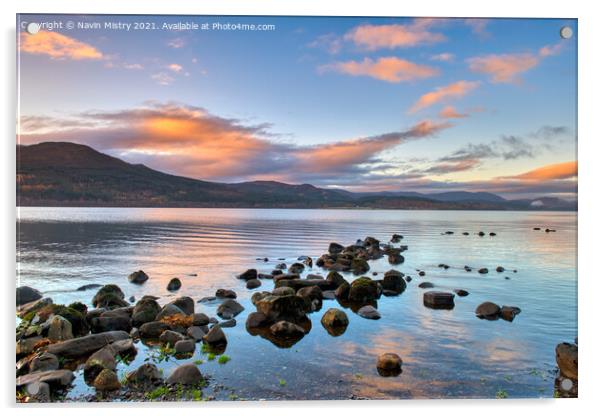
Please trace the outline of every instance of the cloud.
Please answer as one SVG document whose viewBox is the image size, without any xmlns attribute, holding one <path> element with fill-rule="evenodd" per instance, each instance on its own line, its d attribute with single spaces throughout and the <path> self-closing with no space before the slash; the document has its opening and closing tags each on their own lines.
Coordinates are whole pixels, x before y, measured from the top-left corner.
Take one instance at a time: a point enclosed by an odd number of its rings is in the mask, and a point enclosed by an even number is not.
<svg viewBox="0 0 602 416">
<path fill-rule="evenodd" d="M 439 71 L 435 68 L 424 65 L 420 65 L 407 60 L 394 57 L 382 57 L 375 61 L 369 58 L 365 58 L 361 61 L 354 61 L 338 62 L 331 64 L 324 65 L 318 68 L 318 72 L 334 71 L 353 76 L 367 76 L 387 82 L 396 83 L 432 77 L 438 75 Z"/>
<path fill-rule="evenodd" d="M 88 111 L 66 119 L 55 119 L 31 120 L 22 124 L 21 139 L 22 144 L 44 141 L 70 141 L 89 145 L 97 149 L 132 162 L 147 164 L 153 168 L 180 175 L 209 180 L 230 181 L 271 179 L 293 183 L 308 182 L 318 185 L 338 184 L 347 180 L 352 181 L 372 173 L 375 166 L 386 167 L 381 158 L 382 153 L 410 141 L 434 136 L 452 125 L 445 122 L 423 121 L 407 129 L 373 136 L 356 138 L 312 146 L 301 146 L 283 142 L 271 130 L 272 126 L 268 124 L 250 125 L 239 120 L 223 118 L 212 114 L 203 108 L 174 103 L 150 103 L 146 106 L 120 111 L 110 112 Z M 76 123 L 86 122 L 85 128 Z"/>
<path fill-rule="evenodd" d="M 183 67 L 181 65 L 174 63 L 167 65 L 167 67 L 168 69 L 174 72 L 179 73 L 183 70 Z"/>
<path fill-rule="evenodd" d="M 489 38 L 490 34 L 486 29 L 489 23 L 489 19 L 475 18 L 469 18 L 464 21 L 466 25 L 472 29 L 472 32 L 482 39 Z"/>
<path fill-rule="evenodd" d="M 135 63 L 136 64 L 124 64 L 123 67 L 124 69 L 133 70 L 140 70 L 144 69 L 143 65 Z"/>
<path fill-rule="evenodd" d="M 175 80 L 173 77 L 168 74 L 164 72 L 160 72 L 152 75 L 150 77 L 160 85 L 165 86 L 171 85 Z"/>
<path fill-rule="evenodd" d="M 335 34 L 332 33 L 319 36 L 313 41 L 307 44 L 308 47 L 313 48 L 318 48 L 326 50 L 330 54 L 338 54 L 341 50 L 343 46 L 343 39 Z"/>
<path fill-rule="evenodd" d="M 577 161 L 566 162 L 548 165 L 518 175 L 506 177 L 502 177 L 501 179 L 507 179 L 529 181 L 538 181 L 559 180 L 576 178 L 578 171 L 578 165 Z"/>
<path fill-rule="evenodd" d="M 429 59 L 435 61 L 446 62 L 450 62 L 454 60 L 455 59 L 455 55 L 451 53 L 441 53 L 439 54 L 431 55 Z"/>
<path fill-rule="evenodd" d="M 49 56 L 51 59 L 58 60 L 99 60 L 103 59 L 103 54 L 96 48 L 86 43 L 77 40 L 73 38 L 56 32 L 45 31 L 41 31 L 34 35 L 25 33 L 21 33 L 19 39 L 19 50 L 24 53 Z"/>
<path fill-rule="evenodd" d="M 177 49 L 183 48 L 186 44 L 186 40 L 184 38 L 180 37 L 172 39 L 169 41 L 168 41 L 167 45 L 172 48 Z"/>
<path fill-rule="evenodd" d="M 443 87 L 436 88 L 435 90 L 422 95 L 409 111 L 411 114 L 431 106 L 437 103 L 451 99 L 456 99 L 462 97 L 479 86 L 481 84 L 477 81 L 458 81 Z"/>
<path fill-rule="evenodd" d="M 453 118 L 464 118 L 468 117 L 468 113 L 458 113 L 454 107 L 452 106 L 446 106 L 440 111 L 439 116 L 440 118 L 444 118 L 448 119 Z"/>
<path fill-rule="evenodd" d="M 384 25 L 376 25 L 366 24 L 358 26 L 354 28 L 345 34 L 344 40 L 351 41 L 361 48 L 371 51 L 382 49 L 389 49 L 413 47 L 445 41 L 446 37 L 440 33 L 432 32 L 429 29 L 433 19 L 416 19 L 413 23 L 405 25 L 398 24 Z"/>
<path fill-rule="evenodd" d="M 474 169 L 480 165 L 480 161 L 476 159 L 465 159 L 452 162 L 446 162 L 438 163 L 428 168 L 420 171 L 425 174 L 444 175 L 446 174 L 461 172 Z"/>
<path fill-rule="evenodd" d="M 504 54 L 493 54 L 470 58 L 467 61 L 471 71 L 488 75 L 492 83 L 513 83 L 520 82 L 520 75 L 525 72 L 535 67 L 545 58 L 556 55 L 561 52 L 564 47 L 563 43 L 560 42 L 554 45 L 547 45 L 541 48 L 537 54 L 530 53 Z"/>
</svg>

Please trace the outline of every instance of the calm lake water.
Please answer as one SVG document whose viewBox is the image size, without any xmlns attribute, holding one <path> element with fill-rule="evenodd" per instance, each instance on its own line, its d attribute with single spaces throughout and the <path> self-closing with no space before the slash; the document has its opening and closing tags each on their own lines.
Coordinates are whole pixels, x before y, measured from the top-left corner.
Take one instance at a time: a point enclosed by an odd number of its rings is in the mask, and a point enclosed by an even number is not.
<svg viewBox="0 0 602 416">
<path fill-rule="evenodd" d="M 232 360 L 223 365 L 208 359 L 198 346 L 193 358 L 159 364 L 167 376 L 175 365 L 201 359 L 205 361 L 199 368 L 213 380 L 205 393 L 226 400 L 233 394 L 243 399 L 453 398 L 491 398 L 504 391 L 510 397 L 553 397 L 556 343 L 573 340 L 577 335 L 576 213 L 549 212 L 297 210 L 71 208 L 19 208 L 17 251 L 18 285 L 34 286 L 58 303 L 82 301 L 90 306 L 95 290 L 75 292 L 80 285 L 117 283 L 128 296 L 159 295 L 161 305 L 183 294 L 197 299 L 213 295 L 218 288 L 233 288 L 245 310 L 237 318 L 237 327 L 224 329 L 228 339 L 227 354 Z M 346 245 L 370 235 L 387 242 L 393 233 L 401 233 L 407 246 L 404 264 L 394 267 L 413 278 L 405 292 L 397 297 L 382 297 L 377 304 L 383 319 L 376 321 L 363 319 L 346 308 L 350 323 L 344 335 L 332 338 L 320 324 L 322 313 L 331 307 L 341 307 L 336 300 L 325 300 L 321 311 L 311 314 L 312 330 L 290 349 L 281 349 L 262 337 L 250 335 L 245 328 L 246 315 L 256 310 L 249 300 L 253 292 L 234 276 L 251 267 L 268 274 L 283 257 L 288 266 L 303 254 L 316 258 L 325 253 L 331 240 Z M 454 310 L 434 310 L 423 307 L 421 281 L 433 282 L 438 290 L 467 289 L 471 295 L 457 299 Z M 475 307 L 486 300 L 523 309 L 513 322 L 478 320 L 474 314 Z M 382 352 L 395 352 L 403 358 L 403 373 L 397 377 L 381 378 L 375 368 L 376 357 Z M 138 343 L 139 354 L 131 365 L 119 364 L 119 375 L 140 365 L 152 347 Z M 81 370 L 68 397 L 74 398 L 95 392 L 84 384 Z M 127 275 L 142 268 L 151 278 L 141 286 L 128 283 Z M 391 267 L 385 258 L 369 263 L 380 279 Z M 218 303 L 196 303 L 196 311 L 214 316 Z M 166 290 L 167 281 L 178 276 L 184 285 L 176 295 Z M 487 275 L 465 272 L 464 265 L 490 268 Z M 272 290 L 272 281 L 263 281 L 259 290 Z M 553 228 L 558 232 L 534 231 L 532 227 Z M 480 231 L 498 233 L 495 237 L 475 235 Z M 328 273 L 315 266 L 304 273 Z M 505 273 L 494 272 L 498 264 L 508 269 Z M 447 271 L 437 267 L 441 262 L 452 266 Z M 416 269 L 426 270 L 426 276 L 418 277 Z M 351 282 L 355 277 L 347 273 L 344 277 Z M 441 235 L 450 229 L 455 235 Z M 267 263 L 256 258 L 270 258 Z"/>
</svg>

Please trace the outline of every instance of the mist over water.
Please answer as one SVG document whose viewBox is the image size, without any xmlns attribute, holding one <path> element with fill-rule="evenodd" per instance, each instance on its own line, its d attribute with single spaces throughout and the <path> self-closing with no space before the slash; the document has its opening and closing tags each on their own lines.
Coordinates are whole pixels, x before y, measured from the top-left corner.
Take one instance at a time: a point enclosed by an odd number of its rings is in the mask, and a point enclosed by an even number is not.
<svg viewBox="0 0 602 416">
<path fill-rule="evenodd" d="M 200 371 L 212 377 L 212 384 L 224 384 L 243 399 L 344 399 L 352 397 L 387 398 L 493 397 L 502 389 L 511 397 L 552 397 L 555 364 L 554 349 L 559 342 L 572 341 L 577 335 L 576 212 L 393 211 L 377 210 L 300 210 L 83 208 L 19 208 L 17 230 L 18 285 L 34 286 L 57 303 L 84 302 L 90 307 L 95 290 L 75 291 L 84 284 L 118 284 L 129 296 L 158 295 L 160 305 L 185 294 L 196 300 L 213 295 L 218 288 L 234 289 L 246 310 L 236 317 L 237 327 L 224 329 L 229 342 L 226 353 L 232 360 L 224 365 L 205 361 Z M 271 290 L 274 283 L 264 279 L 260 288 L 248 291 L 236 275 L 251 267 L 268 274 L 278 262 L 292 263 L 303 254 L 315 259 L 326 252 L 331 241 L 347 245 L 371 235 L 386 243 L 394 232 L 405 236 L 401 243 L 409 246 L 402 265 L 392 267 L 385 258 L 371 262 L 368 276 L 378 279 L 393 267 L 413 278 L 403 295 L 380 298 L 377 306 L 383 318 L 377 321 L 365 320 L 346 308 L 350 323 L 344 335 L 331 337 L 319 323 L 324 312 L 331 307 L 343 308 L 334 300 L 325 300 L 321 310 L 310 314 L 312 330 L 290 349 L 280 349 L 267 340 L 247 333 L 244 323 L 248 314 L 256 310 L 249 300 L 254 291 Z M 437 290 L 465 289 L 471 294 L 465 298 L 456 297 L 454 310 L 434 310 L 423 307 L 420 281 L 433 282 Z M 474 313 L 475 307 L 486 300 L 523 309 L 513 322 L 478 320 Z M 403 360 L 403 373 L 396 378 L 383 378 L 376 373 L 376 357 L 382 352 L 396 352 Z M 138 356 L 129 366 L 120 363 L 119 376 L 142 363 L 149 348 L 138 342 Z M 142 268 L 151 278 L 141 286 L 128 283 L 126 276 Z M 204 358 L 198 345 L 193 358 L 159 364 L 167 375 L 175 365 Z M 79 373 L 70 397 L 93 393 Z M 214 316 L 218 303 L 196 303 L 196 311 Z M 166 285 L 173 276 L 182 279 L 182 288 L 176 293 L 167 292 Z M 328 274 L 315 266 L 304 273 Z M 486 266 L 490 273 L 481 276 L 475 270 Z M 441 262 L 452 266 L 447 271 L 437 267 Z M 214 392 L 217 398 L 227 398 L 227 393 Z M 464 271 L 464 264 L 476 269 L 471 273 Z M 419 278 L 416 269 L 425 270 L 426 276 Z M 503 266 L 507 272 L 497 273 L 495 267 Z M 544 233 L 545 228 L 557 229 L 556 233 Z M 356 276 L 343 274 L 351 282 Z M 454 235 L 441 235 L 446 231 L 454 231 Z M 479 238 L 479 230 L 488 234 Z"/>
</svg>

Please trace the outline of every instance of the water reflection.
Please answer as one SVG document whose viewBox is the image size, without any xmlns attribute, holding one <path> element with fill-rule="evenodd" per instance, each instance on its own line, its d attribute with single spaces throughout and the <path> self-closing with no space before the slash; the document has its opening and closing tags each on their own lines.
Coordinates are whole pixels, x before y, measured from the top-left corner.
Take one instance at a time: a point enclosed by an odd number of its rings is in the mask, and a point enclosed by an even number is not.
<svg viewBox="0 0 602 416">
<path fill-rule="evenodd" d="M 17 256 L 20 284 L 36 287 L 61 304 L 81 300 L 89 305 L 96 290 L 76 291 L 82 284 L 119 284 L 127 298 L 157 295 L 161 305 L 183 295 L 197 299 L 214 295 L 218 288 L 234 289 L 245 309 L 237 318 L 238 326 L 223 329 L 228 339 L 227 355 L 233 360 L 223 366 L 207 359 L 207 352 L 198 347 L 192 357 L 163 361 L 159 365 L 168 375 L 177 364 L 202 360 L 201 370 L 243 398 L 302 399 L 365 397 L 377 398 L 494 397 L 501 388 L 512 397 L 551 397 L 554 383 L 546 374 L 554 368 L 554 346 L 576 337 L 576 218 L 574 213 L 439 212 L 411 211 L 126 209 L 22 209 L 18 233 L 19 244 Z M 302 338 L 282 343 L 267 333 L 248 334 L 244 324 L 249 313 L 256 311 L 249 299 L 254 292 L 273 289 L 273 282 L 263 279 L 261 287 L 249 291 L 235 276 L 252 266 L 267 274 L 279 263 L 293 264 L 301 254 L 318 258 L 333 240 L 347 245 L 369 234 L 386 242 L 394 232 L 404 235 L 403 244 L 409 246 L 404 264 L 394 267 L 412 278 L 403 294 L 395 297 L 381 297 L 376 306 L 383 318 L 375 322 L 357 316 L 357 306 L 324 299 L 321 311 L 308 314 L 310 328 Z M 468 290 L 468 297 L 456 297 L 453 310 L 435 310 L 423 307 L 423 290 L 416 286 L 427 279 L 440 291 Z M 476 319 L 474 309 L 483 301 L 519 306 L 522 311 L 513 322 Z M 335 337 L 319 323 L 323 313 L 333 306 L 345 310 L 350 321 L 345 331 Z M 376 368 L 376 357 L 384 352 L 395 352 L 403 358 L 403 373 L 397 377 L 380 377 Z M 139 352 L 131 364 L 119 363 L 120 375 L 142 364 L 156 346 L 137 343 Z M 151 278 L 141 286 L 127 283 L 127 275 L 142 268 Z M 392 267 L 385 258 L 370 262 L 370 273 L 377 272 L 377 280 Z M 220 300 L 195 304 L 196 311 L 215 316 Z M 79 375 L 71 397 L 92 392 Z M 176 293 L 167 292 L 167 284 L 173 276 L 182 280 L 182 288 Z M 536 226 L 555 228 L 557 233 L 534 232 Z M 306 269 L 303 275 L 324 273 L 316 266 Z M 473 235 L 480 230 L 497 232 L 495 237 Z M 486 266 L 491 272 L 484 276 L 475 271 Z M 501 264 L 508 272 L 492 272 Z M 437 267 L 441 262 L 452 266 L 447 270 Z M 426 276 L 420 278 L 415 269 L 426 271 Z M 471 272 L 464 271 L 464 264 L 476 268 Z M 217 397 L 227 398 L 227 393 L 216 392 Z M 356 277 L 343 272 L 349 282 Z M 452 235 L 440 235 L 447 230 L 456 232 Z"/>
</svg>

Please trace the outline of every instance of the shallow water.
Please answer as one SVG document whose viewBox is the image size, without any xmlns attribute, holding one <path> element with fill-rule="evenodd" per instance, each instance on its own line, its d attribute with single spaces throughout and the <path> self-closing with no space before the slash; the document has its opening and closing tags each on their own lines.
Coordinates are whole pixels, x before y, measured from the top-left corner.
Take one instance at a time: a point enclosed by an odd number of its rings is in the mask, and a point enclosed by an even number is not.
<svg viewBox="0 0 602 416">
<path fill-rule="evenodd" d="M 208 394 L 226 400 L 232 394 L 245 399 L 445 398 L 491 398 L 502 392 L 511 397 L 552 397 L 555 366 L 554 349 L 558 342 L 573 340 L 577 335 L 576 213 L 543 212 L 323 210 L 163 209 L 109 208 L 19 208 L 18 216 L 17 284 L 36 287 L 57 303 L 84 302 L 89 305 L 96 290 L 75 291 L 80 285 L 117 283 L 128 297 L 149 294 L 160 296 L 161 305 L 183 294 L 197 299 L 214 294 L 217 288 L 233 288 L 245 310 L 237 318 L 237 327 L 224 329 L 228 339 L 227 354 L 232 360 L 224 365 L 209 361 L 198 346 L 193 358 L 159 364 L 167 375 L 176 364 L 202 359 L 201 371 L 212 379 Z M 321 311 L 311 314 L 312 331 L 290 349 L 280 349 L 264 338 L 250 335 L 245 328 L 246 316 L 255 309 L 249 300 L 253 292 L 234 276 L 252 266 L 267 274 L 283 257 L 288 265 L 304 254 L 316 258 L 325 253 L 331 240 L 347 245 L 369 235 L 386 242 L 394 232 L 404 235 L 405 263 L 395 267 L 413 278 L 405 292 L 397 297 L 382 297 L 377 304 L 383 319 L 368 321 L 345 309 L 351 323 L 343 335 L 332 338 L 319 323 L 322 315 L 329 307 L 341 307 L 335 300 L 325 300 Z M 432 310 L 422 306 L 422 290 L 417 285 L 423 281 L 433 282 L 438 290 L 467 289 L 471 295 L 456 299 L 454 310 Z M 475 317 L 474 308 L 484 300 L 523 309 L 513 322 L 480 320 Z M 397 377 L 380 378 L 375 369 L 375 359 L 381 352 L 396 352 L 403 358 L 403 373 Z M 139 343 L 139 353 L 132 364 L 119 366 L 120 375 L 144 362 L 149 348 Z M 127 275 L 142 268 L 151 278 L 140 287 L 127 282 Z M 69 398 L 93 393 L 79 373 Z M 370 262 L 371 272 L 382 273 L 392 268 L 385 258 Z M 166 291 L 166 284 L 173 277 L 180 277 L 184 286 L 175 294 Z M 216 304 L 196 303 L 196 311 L 215 315 Z M 489 267 L 490 274 L 467 273 L 462 266 Z M 272 289 L 272 281 L 265 281 L 256 291 Z M 534 231 L 532 227 L 553 228 L 558 232 Z M 498 233 L 495 237 L 475 235 L 480 231 Z M 508 269 L 503 273 L 494 272 L 498 264 Z M 437 268 L 440 262 L 452 266 L 447 270 Z M 327 273 L 315 266 L 309 273 Z M 416 269 L 426 270 L 426 276 L 418 277 Z M 454 235 L 441 235 L 449 229 Z M 350 282 L 354 275 L 344 274 Z"/>
</svg>

